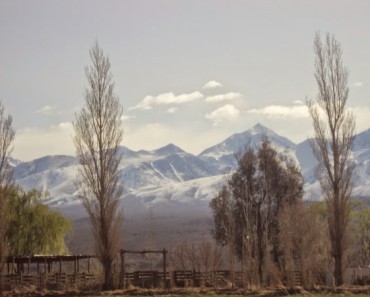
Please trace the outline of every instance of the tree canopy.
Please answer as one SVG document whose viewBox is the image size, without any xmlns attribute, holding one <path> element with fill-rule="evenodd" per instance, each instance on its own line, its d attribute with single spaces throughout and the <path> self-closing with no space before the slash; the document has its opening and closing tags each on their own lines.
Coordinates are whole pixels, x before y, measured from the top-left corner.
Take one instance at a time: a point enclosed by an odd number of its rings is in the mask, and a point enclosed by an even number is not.
<svg viewBox="0 0 370 297">
<path fill-rule="evenodd" d="M 257 153 L 251 149 L 247 149 L 238 162 L 238 167 L 236 171 L 231 177 L 227 185 L 221 189 L 217 196 L 210 203 L 213 213 L 214 223 L 213 236 L 218 244 L 223 245 L 232 244 L 235 253 L 243 264 L 257 270 L 259 278 L 257 282 L 262 285 L 263 273 L 263 267 L 269 257 L 278 266 L 282 265 L 279 237 L 278 214 L 284 207 L 301 201 L 303 190 L 303 180 L 299 168 L 285 156 L 275 150 L 268 139 L 263 140 Z"/>
<path fill-rule="evenodd" d="M 10 221 L 7 236 L 9 244 L 9 255 L 24 255 L 47 254 L 65 254 L 68 250 L 65 243 L 65 237 L 71 230 L 71 222 L 60 213 L 52 210 L 46 205 L 41 203 L 47 194 L 34 189 L 26 192 L 19 187 L 13 187 L 10 193 L 9 203 Z"/>
</svg>

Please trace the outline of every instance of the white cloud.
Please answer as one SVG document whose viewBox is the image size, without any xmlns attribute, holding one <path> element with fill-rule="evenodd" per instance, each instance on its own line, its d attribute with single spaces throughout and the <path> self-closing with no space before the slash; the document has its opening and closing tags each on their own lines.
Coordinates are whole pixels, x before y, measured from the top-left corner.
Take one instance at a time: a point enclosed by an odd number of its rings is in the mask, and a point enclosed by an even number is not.
<svg viewBox="0 0 370 297">
<path fill-rule="evenodd" d="M 135 118 L 135 116 L 123 115 L 122 114 L 121 119 L 122 123 L 123 121 L 127 121 L 131 119 Z"/>
<path fill-rule="evenodd" d="M 13 154 L 15 158 L 25 161 L 27 161 L 47 155 L 69 154 L 74 156 L 75 152 L 73 141 L 74 130 L 71 122 L 62 122 L 56 125 L 53 125 L 47 128 L 29 127 L 16 130 L 17 136 L 14 143 L 15 147 Z"/>
<path fill-rule="evenodd" d="M 52 129 L 69 130 L 71 133 L 73 130 L 73 124 L 70 122 L 62 122 L 56 125 L 52 125 L 51 127 Z"/>
<path fill-rule="evenodd" d="M 228 92 L 230 93 L 216 95 L 212 96 L 208 96 L 206 99 L 206 102 L 212 103 L 226 101 L 233 100 L 241 97 L 242 96 L 240 93 L 232 92 Z"/>
<path fill-rule="evenodd" d="M 295 100 L 294 99 L 293 104 L 298 105 L 304 105 L 305 103 L 301 100 Z"/>
<path fill-rule="evenodd" d="M 132 149 L 143 149 L 147 150 L 156 149 L 167 144 L 171 142 L 175 142 L 176 138 L 179 134 L 177 129 L 173 126 L 167 126 L 161 123 L 157 122 L 149 123 L 135 128 L 129 126 L 126 132 L 123 142 L 124 144 Z"/>
<path fill-rule="evenodd" d="M 138 109 L 147 110 L 152 108 L 152 106 L 157 105 L 181 104 L 194 101 L 199 99 L 204 98 L 204 95 L 198 91 L 195 92 L 186 94 L 176 95 L 172 92 L 164 93 L 154 96 L 149 95 L 145 97 L 142 101 L 135 106 L 129 108 L 129 110 L 133 110 Z"/>
<path fill-rule="evenodd" d="M 352 87 L 362 87 L 363 86 L 363 82 L 359 81 L 358 82 L 354 82 L 352 85 Z"/>
<path fill-rule="evenodd" d="M 236 107 L 230 104 L 227 104 L 205 115 L 206 119 L 213 121 L 213 125 L 216 126 L 221 122 L 225 120 L 231 120 L 236 118 L 239 116 L 240 112 Z"/>
<path fill-rule="evenodd" d="M 57 111 L 56 107 L 47 105 L 39 109 L 34 112 L 37 113 L 48 116 L 55 115 L 59 112 Z"/>
<path fill-rule="evenodd" d="M 167 113 L 171 113 L 171 114 L 175 113 L 178 109 L 177 107 L 172 107 L 168 109 L 167 112 Z"/>
<path fill-rule="evenodd" d="M 203 89 L 209 89 L 218 87 L 222 87 L 223 85 L 220 83 L 214 80 L 212 80 L 208 82 L 203 86 Z"/>
<path fill-rule="evenodd" d="M 367 129 L 369 129 L 370 108 L 370 107 L 366 106 L 357 106 L 349 109 L 350 110 L 354 113 L 356 122 L 356 132 L 361 132 Z"/>
<path fill-rule="evenodd" d="M 277 105 L 272 105 L 257 109 L 252 109 L 247 112 L 254 114 L 265 115 L 269 118 L 284 118 L 288 117 L 295 118 L 305 118 L 309 117 L 309 113 L 307 107 L 304 105 L 287 106 Z"/>
</svg>

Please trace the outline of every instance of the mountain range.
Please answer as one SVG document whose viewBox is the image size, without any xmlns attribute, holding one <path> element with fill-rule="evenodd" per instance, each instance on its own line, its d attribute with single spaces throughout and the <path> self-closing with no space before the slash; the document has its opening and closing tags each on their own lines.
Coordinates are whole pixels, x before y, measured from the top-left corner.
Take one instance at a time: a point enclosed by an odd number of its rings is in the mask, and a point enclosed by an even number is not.
<svg viewBox="0 0 370 297">
<path fill-rule="evenodd" d="M 262 138 L 267 136 L 278 152 L 287 154 L 300 165 L 305 182 L 305 199 L 315 200 L 320 198 L 320 188 L 314 173 L 316 161 L 312 153 L 309 139 L 297 144 L 267 128 L 260 124 L 256 124 L 253 128 L 241 133 L 234 134 L 220 143 L 206 149 L 197 156 L 186 152 L 173 144 L 151 151 L 142 150 L 134 151 L 122 146 L 119 151 L 123 158 L 119 169 L 119 173 L 125 189 L 121 201 L 126 217 L 151 211 L 157 215 L 174 215 L 186 212 L 210 214 L 209 203 L 218 190 L 226 181 L 228 172 L 232 172 L 236 167 L 236 156 L 244 151 L 246 147 L 258 148 Z M 27 162 L 12 160 L 15 182 L 25 189 L 35 188 L 40 190 L 49 192 L 49 198 L 45 200 L 46 205 L 61 211 L 71 218 L 81 218 L 87 216 L 77 196 L 75 181 L 79 164 L 77 158 L 73 156 L 58 155 L 56 156 L 47 156 Z M 356 135 L 352 151 L 355 163 L 353 195 L 366 200 L 370 195 L 370 129 Z"/>
</svg>

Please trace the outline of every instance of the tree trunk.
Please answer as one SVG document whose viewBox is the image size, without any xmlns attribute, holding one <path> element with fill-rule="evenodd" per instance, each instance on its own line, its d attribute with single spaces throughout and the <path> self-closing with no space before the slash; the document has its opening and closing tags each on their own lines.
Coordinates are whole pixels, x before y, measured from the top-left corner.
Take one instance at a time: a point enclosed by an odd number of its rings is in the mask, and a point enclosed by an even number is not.
<svg viewBox="0 0 370 297">
<path fill-rule="evenodd" d="M 342 263 L 342 254 L 340 249 L 338 247 L 337 255 L 336 253 L 335 260 L 335 269 L 334 273 L 335 279 L 335 285 L 338 286 L 342 285 L 343 283 Z"/>
<path fill-rule="evenodd" d="M 261 207 L 259 204 L 257 212 L 257 231 L 258 237 L 257 235 L 258 241 L 258 273 L 260 286 L 262 286 L 263 278 L 263 267 L 264 253 L 263 242 L 263 238 L 262 234 L 263 234 L 261 218 Z"/>
<path fill-rule="evenodd" d="M 104 263 L 104 279 L 103 290 L 112 290 L 113 288 L 113 279 L 112 270 L 112 265 L 111 261 L 107 260 Z"/>
<path fill-rule="evenodd" d="M 335 236 L 336 238 L 334 240 L 335 244 L 334 251 L 334 258 L 335 264 L 334 268 L 335 284 L 337 286 L 339 286 L 343 284 L 343 273 L 342 269 L 343 265 L 342 266 L 343 251 L 342 242 L 343 230 L 341 230 L 340 225 L 339 219 L 340 218 L 336 217 L 336 222 L 334 227 L 336 232 L 335 231 Z"/>
</svg>

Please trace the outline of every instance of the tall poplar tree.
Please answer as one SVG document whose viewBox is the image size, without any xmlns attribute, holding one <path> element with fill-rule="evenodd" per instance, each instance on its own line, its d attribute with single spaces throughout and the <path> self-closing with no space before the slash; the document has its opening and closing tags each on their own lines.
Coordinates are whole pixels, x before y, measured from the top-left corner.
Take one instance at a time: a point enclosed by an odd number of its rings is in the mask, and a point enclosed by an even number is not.
<svg viewBox="0 0 370 297">
<path fill-rule="evenodd" d="M 118 99 L 114 92 L 109 58 L 105 56 L 102 50 L 97 43 L 90 49 L 90 54 L 92 65 L 85 68 L 88 84 L 85 90 L 85 105 L 77 115 L 74 123 L 75 135 L 74 141 L 80 166 L 77 182 L 82 202 L 90 218 L 94 237 L 96 254 L 102 264 L 104 273 L 104 281 L 103 290 L 111 289 L 113 285 L 112 270 L 112 263 L 116 256 L 119 249 L 121 232 L 120 233 L 121 213 L 119 206 L 119 201 L 122 195 L 123 188 L 119 180 L 119 167 L 121 160 L 119 148 L 123 135 L 123 130 L 121 124 L 122 108 Z"/>
<path fill-rule="evenodd" d="M 349 92 L 348 81 L 348 69 L 343 65 L 341 45 L 333 35 L 327 34 L 324 42 L 317 33 L 314 41 L 315 59 L 315 77 L 318 88 L 317 101 L 309 100 L 307 103 L 313 123 L 315 138 L 312 144 L 313 151 L 318 163 L 316 173 L 320 182 L 322 194 L 328 208 L 328 223 L 332 256 L 334 260 L 334 275 L 336 285 L 341 285 L 343 281 L 343 258 L 345 247 L 345 235 L 348 225 L 351 206 L 350 201 L 353 182 L 352 175 L 354 166 L 351 156 L 351 148 L 354 140 L 355 128 L 355 117 L 346 107 Z"/>
</svg>

